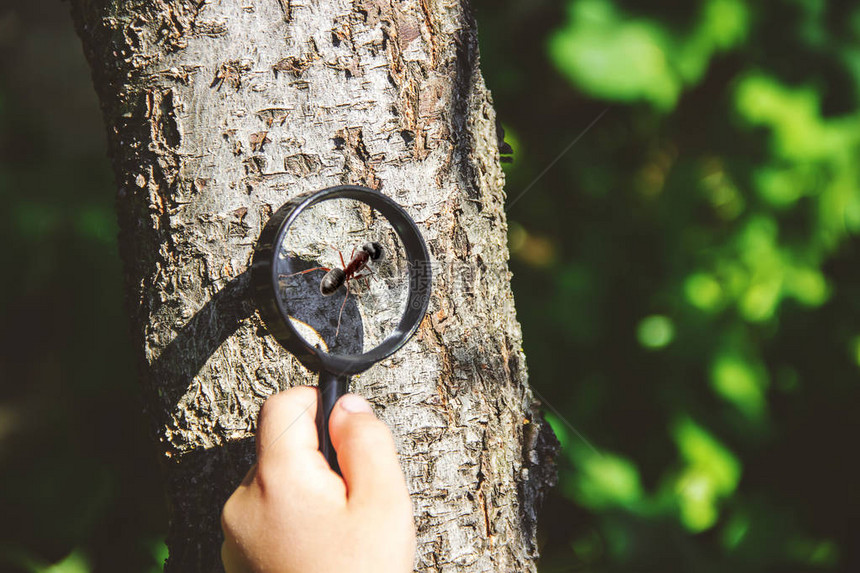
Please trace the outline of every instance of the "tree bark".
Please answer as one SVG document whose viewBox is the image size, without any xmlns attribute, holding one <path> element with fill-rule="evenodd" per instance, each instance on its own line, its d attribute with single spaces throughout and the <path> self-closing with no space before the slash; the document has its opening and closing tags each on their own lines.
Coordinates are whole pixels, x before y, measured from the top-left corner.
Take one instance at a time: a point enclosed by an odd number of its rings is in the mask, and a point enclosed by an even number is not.
<svg viewBox="0 0 860 573">
<path fill-rule="evenodd" d="M 538 414 L 529 387 L 511 290 L 496 124 L 490 98 L 479 71 L 475 22 L 461 0 L 136 0 L 72 0 L 72 10 L 102 105 L 117 184 L 120 239 L 134 340 L 140 352 L 148 413 L 164 453 L 171 511 L 167 571 L 221 571 L 219 514 L 223 503 L 252 463 L 256 415 L 265 398 L 285 387 L 314 382 L 314 377 L 268 335 L 249 299 L 248 270 L 255 240 L 272 211 L 294 195 L 343 182 L 375 187 L 405 206 L 421 228 L 436 264 L 431 307 L 415 338 L 393 356 L 352 381 L 354 390 L 369 398 L 393 432 L 412 494 L 419 541 L 415 564 L 418 571 L 535 571 L 535 511 L 545 489 L 554 483 L 554 438 Z"/>
</svg>

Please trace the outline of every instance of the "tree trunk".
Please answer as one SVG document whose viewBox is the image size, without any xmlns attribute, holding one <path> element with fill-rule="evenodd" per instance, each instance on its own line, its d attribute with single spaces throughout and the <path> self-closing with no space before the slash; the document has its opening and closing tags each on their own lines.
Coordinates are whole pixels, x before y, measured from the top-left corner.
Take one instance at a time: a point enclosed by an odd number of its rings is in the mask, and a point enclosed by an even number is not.
<svg viewBox="0 0 860 573">
<path fill-rule="evenodd" d="M 269 336 L 249 300 L 248 269 L 255 240 L 272 211 L 294 195 L 343 182 L 375 187 L 404 205 L 421 228 L 436 263 L 431 307 L 415 338 L 391 358 L 353 380 L 353 389 L 369 398 L 394 433 L 412 495 L 419 540 L 415 564 L 418 571 L 535 571 L 535 511 L 544 490 L 554 482 L 554 438 L 537 413 L 529 388 L 511 290 L 495 115 L 478 67 L 476 29 L 468 8 L 458 0 L 136 0 L 72 0 L 72 9 L 101 100 L 118 187 L 120 239 L 134 339 L 142 358 L 145 396 L 154 431 L 163 448 L 172 513 L 167 571 L 221 571 L 219 514 L 223 503 L 252 463 L 255 420 L 264 398 L 288 386 L 313 383 L 314 377 Z"/>
</svg>

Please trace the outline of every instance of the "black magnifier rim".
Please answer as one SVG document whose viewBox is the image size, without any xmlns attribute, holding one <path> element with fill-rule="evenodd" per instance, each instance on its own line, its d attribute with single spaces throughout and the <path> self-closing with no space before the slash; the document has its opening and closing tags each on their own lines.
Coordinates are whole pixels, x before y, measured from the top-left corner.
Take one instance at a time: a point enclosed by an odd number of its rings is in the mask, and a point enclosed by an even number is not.
<svg viewBox="0 0 860 573">
<path fill-rule="evenodd" d="M 426 313 L 430 297 L 431 276 L 429 252 L 417 226 L 405 210 L 393 200 L 377 191 L 357 185 L 341 185 L 299 195 L 289 200 L 273 214 L 262 231 L 254 252 L 251 276 L 252 289 L 257 306 L 269 332 L 307 368 L 317 372 L 323 371 L 346 376 L 360 373 L 392 354 L 405 344 L 418 328 Z M 386 339 L 369 351 L 361 354 L 343 355 L 330 354 L 308 343 L 293 326 L 278 293 L 278 280 L 275 262 L 281 244 L 291 226 L 302 212 L 320 202 L 332 199 L 352 199 L 366 204 L 385 216 L 399 237 L 405 250 L 409 275 L 409 285 L 406 308 L 397 327 Z"/>
</svg>

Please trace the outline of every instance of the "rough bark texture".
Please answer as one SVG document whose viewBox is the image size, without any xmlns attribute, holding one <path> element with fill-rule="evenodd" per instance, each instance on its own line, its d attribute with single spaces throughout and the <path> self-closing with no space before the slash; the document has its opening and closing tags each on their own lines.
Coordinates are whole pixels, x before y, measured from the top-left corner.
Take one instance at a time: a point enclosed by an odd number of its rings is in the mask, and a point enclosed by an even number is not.
<svg viewBox="0 0 860 573">
<path fill-rule="evenodd" d="M 369 398 L 393 431 L 412 493 L 419 540 L 415 564 L 417 571 L 534 571 L 536 508 L 544 490 L 555 479 L 551 461 L 554 439 L 533 408 L 510 287 L 502 185 L 494 111 L 479 72 L 475 24 L 461 0 L 72 0 L 72 9 L 102 104 L 117 181 L 122 253 L 134 336 L 142 355 L 145 392 L 155 433 L 163 446 L 172 508 L 167 571 L 220 571 L 220 507 L 252 462 L 255 419 L 264 398 L 288 386 L 315 382 L 314 378 L 268 335 L 248 299 L 248 270 L 254 242 L 273 209 L 295 194 L 349 181 L 377 188 L 405 205 L 421 228 L 437 264 L 430 310 L 416 337 L 402 351 L 353 380 L 353 388 Z"/>
</svg>

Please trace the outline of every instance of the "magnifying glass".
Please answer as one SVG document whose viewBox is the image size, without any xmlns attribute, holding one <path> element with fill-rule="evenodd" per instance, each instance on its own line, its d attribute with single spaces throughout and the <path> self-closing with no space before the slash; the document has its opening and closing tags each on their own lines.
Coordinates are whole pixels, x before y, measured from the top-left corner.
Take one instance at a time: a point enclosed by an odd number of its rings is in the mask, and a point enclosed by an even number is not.
<svg viewBox="0 0 860 573">
<path fill-rule="evenodd" d="M 431 287 L 430 261 L 426 245 L 415 223 L 401 206 L 378 191 L 356 185 L 343 185 L 300 195 L 290 200 L 274 213 L 263 230 L 255 247 L 251 275 L 252 288 L 257 306 L 270 333 L 308 369 L 319 373 L 319 403 L 316 420 L 320 449 L 334 471 L 340 473 L 328 430 L 329 415 L 337 399 L 348 391 L 349 377 L 361 373 L 401 348 L 417 329 L 427 310 Z"/>
</svg>

